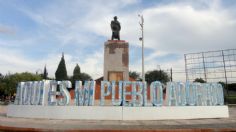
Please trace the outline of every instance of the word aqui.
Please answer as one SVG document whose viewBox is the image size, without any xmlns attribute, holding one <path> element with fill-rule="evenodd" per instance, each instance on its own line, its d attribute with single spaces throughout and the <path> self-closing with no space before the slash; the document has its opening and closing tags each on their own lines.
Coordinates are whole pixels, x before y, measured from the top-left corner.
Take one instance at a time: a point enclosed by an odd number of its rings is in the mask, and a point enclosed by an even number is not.
<svg viewBox="0 0 236 132">
<path fill-rule="evenodd" d="M 165 85 L 158 81 L 152 82 L 148 88 L 146 82 L 134 81 L 135 82 L 127 81 L 112 82 L 106 81 L 101 81 L 101 94 L 99 102 L 101 107 L 105 105 L 105 97 L 111 95 L 111 105 L 116 106 L 150 106 L 189 106 L 204 106 L 223 105 L 224 103 L 223 88 L 221 84 L 217 83 L 192 83 L 188 82 L 184 83 L 180 82 L 169 82 Z M 70 105 L 81 106 L 93 106 L 95 99 L 95 81 L 85 81 L 83 86 L 81 81 L 75 81 L 74 99 L 71 99 L 71 96 L 68 90 L 72 88 L 72 85 L 70 81 L 65 81 L 45 80 L 43 81 L 34 81 L 22 82 L 18 83 L 16 96 L 14 104 L 17 105 L 27 105 L 60 106 Z M 150 99 L 148 99 L 147 92 L 150 87 Z M 130 100 L 127 99 L 127 96 L 131 96 Z M 118 91 L 118 98 L 115 97 Z M 165 93 L 162 91 L 166 88 Z M 72 105 L 71 102 L 72 100 L 74 100 Z"/>
</svg>

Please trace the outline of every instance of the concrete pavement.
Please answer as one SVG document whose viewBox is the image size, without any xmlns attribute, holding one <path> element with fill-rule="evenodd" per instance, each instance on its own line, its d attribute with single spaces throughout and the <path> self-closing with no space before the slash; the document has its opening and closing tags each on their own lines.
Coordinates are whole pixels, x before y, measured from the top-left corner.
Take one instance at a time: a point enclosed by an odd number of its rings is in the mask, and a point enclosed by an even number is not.
<svg viewBox="0 0 236 132">
<path fill-rule="evenodd" d="M 236 107 L 234 106 L 229 107 L 229 112 L 230 118 L 212 119 L 205 119 L 183 120 L 172 120 L 150 121 L 105 121 L 83 120 L 62 120 L 42 119 L 12 118 L 6 117 L 6 107 L 0 105 L 0 130 L 19 130 L 24 131 L 28 130 L 33 131 L 70 131 L 81 130 L 85 131 L 89 130 L 112 131 L 123 131 L 127 130 L 132 131 L 130 130 L 137 131 L 145 131 L 143 130 L 156 131 L 160 130 L 163 131 L 190 131 L 194 130 L 195 131 L 236 131 Z"/>
</svg>

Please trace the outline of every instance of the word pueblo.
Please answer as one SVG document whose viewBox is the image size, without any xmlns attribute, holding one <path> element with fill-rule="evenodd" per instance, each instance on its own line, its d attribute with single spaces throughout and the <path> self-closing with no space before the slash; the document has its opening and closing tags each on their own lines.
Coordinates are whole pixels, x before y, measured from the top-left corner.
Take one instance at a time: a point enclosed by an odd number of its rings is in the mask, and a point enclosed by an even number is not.
<svg viewBox="0 0 236 132">
<path fill-rule="evenodd" d="M 101 86 L 100 105 L 103 106 L 105 105 L 105 96 L 111 96 L 111 105 L 118 106 L 184 106 L 202 106 L 223 105 L 224 103 L 223 88 L 221 84 L 217 83 L 192 83 L 188 82 L 184 83 L 180 82 L 168 82 L 164 88 L 164 85 L 158 81 L 152 82 L 148 88 L 146 82 L 134 81 L 135 82 L 127 81 L 119 81 L 118 83 L 114 81 L 111 82 L 107 81 L 101 81 Z M 14 104 L 17 105 L 40 105 L 63 106 L 67 105 L 86 106 L 93 106 L 95 99 L 95 81 L 85 81 L 83 86 L 81 81 L 76 81 L 74 93 L 75 96 L 72 100 L 68 89 L 72 88 L 71 81 L 65 81 L 45 80 L 43 81 L 36 81 L 22 82 L 18 83 L 16 96 Z M 147 91 L 150 91 L 150 97 L 148 97 Z M 131 98 L 129 101 L 127 98 L 129 95 Z M 117 91 L 118 93 L 118 97 L 116 97 Z"/>
</svg>

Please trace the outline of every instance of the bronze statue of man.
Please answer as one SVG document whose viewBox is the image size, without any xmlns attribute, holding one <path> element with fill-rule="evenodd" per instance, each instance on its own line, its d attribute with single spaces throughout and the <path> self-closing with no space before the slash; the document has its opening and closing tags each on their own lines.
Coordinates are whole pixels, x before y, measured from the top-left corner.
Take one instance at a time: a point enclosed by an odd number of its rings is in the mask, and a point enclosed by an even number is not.
<svg viewBox="0 0 236 132">
<path fill-rule="evenodd" d="M 112 20 L 110 26 L 111 24 L 112 35 L 111 39 L 114 40 L 112 39 L 116 39 L 120 40 L 120 36 L 119 31 L 120 33 L 121 27 L 119 21 L 117 19 L 117 15 L 116 17 L 115 15 L 114 20 Z"/>
</svg>

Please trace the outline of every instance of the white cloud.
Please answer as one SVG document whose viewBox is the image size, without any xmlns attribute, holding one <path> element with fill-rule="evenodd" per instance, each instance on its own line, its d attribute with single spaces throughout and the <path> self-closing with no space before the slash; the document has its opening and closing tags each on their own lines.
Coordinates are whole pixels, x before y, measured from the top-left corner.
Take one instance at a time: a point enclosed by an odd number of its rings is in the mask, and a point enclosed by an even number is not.
<svg viewBox="0 0 236 132">
<path fill-rule="evenodd" d="M 1 64 L 1 73 L 5 74 L 9 72 L 12 73 L 18 72 L 22 72 L 26 71 L 35 72 L 33 71 L 35 67 L 35 63 L 38 63 L 36 62 L 26 60 L 28 59 L 23 59 L 25 58 L 20 51 L 16 50 L 1 48 L 0 47 L 0 52 L 1 52 L 0 56 Z"/>
<path fill-rule="evenodd" d="M 196 9 L 190 4 L 173 4 L 153 7 L 142 10 L 144 17 L 145 21 L 144 26 L 145 43 L 145 47 L 152 48 L 160 52 L 164 52 L 185 53 L 202 51 L 209 50 L 215 50 L 229 48 L 233 48 L 236 38 L 234 37 L 236 25 L 236 19 L 232 17 L 231 12 L 224 9 L 220 7 L 219 2 L 205 2 L 210 5 L 208 8 L 200 10 Z M 139 18 L 137 17 L 138 13 L 137 11 L 132 11 L 134 12 L 124 14 L 119 17 L 122 25 L 121 38 L 127 40 L 132 44 L 136 44 L 141 43 L 137 40 L 141 34 L 139 24 L 138 25 Z M 92 33 L 93 31 L 99 35 L 107 36 L 109 39 L 110 37 L 109 22 L 113 16 L 109 14 L 99 14 L 95 19 L 91 19 L 87 25 Z M 105 18 L 98 16 L 110 16 Z"/>
<path fill-rule="evenodd" d="M 57 3 L 49 4 L 44 7 L 33 10 L 23 7 L 19 7 L 19 10 L 26 14 L 30 18 L 39 25 L 39 31 L 40 39 L 45 39 L 45 41 L 53 41 L 55 46 L 55 52 L 49 53 L 45 59 L 33 60 L 24 57 L 28 56 L 22 52 L 18 53 L 14 52 L 9 49 L 4 52 L 12 58 L 12 62 L 7 61 L 8 56 L 1 55 L 1 63 L 5 65 L 2 71 L 22 71 L 30 69 L 33 73 L 37 69 L 42 67 L 46 62 L 50 76 L 54 76 L 55 71 L 60 60 L 60 50 L 72 45 L 76 45 L 77 54 L 69 53 L 65 55 L 67 66 L 68 74 L 71 75 L 74 67 L 79 62 L 82 72 L 86 72 L 96 78 L 102 75 L 103 71 L 103 54 L 101 53 L 103 49 L 103 42 L 111 38 L 110 22 L 116 14 L 122 26 L 121 33 L 121 38 L 127 41 L 132 45 L 136 46 L 141 46 L 139 39 L 141 33 L 138 14 L 141 13 L 144 15 L 144 40 L 146 48 L 152 49 L 151 53 L 146 54 L 145 61 L 145 71 L 149 70 L 156 69 L 158 64 L 165 69 L 173 67 L 175 69 L 184 69 L 184 57 L 173 61 L 157 62 L 156 58 L 171 54 L 176 54 L 182 56 L 186 53 L 213 50 L 234 48 L 236 40 L 236 20 L 234 12 L 221 6 L 221 1 L 204 0 L 198 1 L 181 1 L 165 4 L 155 5 L 151 7 L 136 8 L 132 9 L 128 7 L 142 3 L 138 0 L 122 0 L 118 1 L 69 1 L 61 1 Z M 141 60 L 132 60 L 130 67 L 131 70 L 141 71 Z M 37 36 L 32 35 L 31 38 L 23 38 L 19 43 L 28 43 L 37 44 Z M 7 47 L 7 43 L 1 39 L 0 45 Z M 18 40 L 7 41 L 17 46 Z M 92 45 L 101 45 L 101 49 L 94 49 Z M 205 8 L 200 8 L 195 4 L 199 2 Z M 90 50 L 88 56 L 83 52 Z M 19 47 L 15 46 L 17 50 L 22 51 Z M 133 56 L 140 54 L 135 51 Z M 100 38 L 105 39 L 105 40 L 98 40 Z"/>
<path fill-rule="evenodd" d="M 236 28 L 235 18 L 231 18 L 229 12 L 222 11 L 221 9 L 215 10 L 208 9 L 204 10 L 196 10 L 192 7 L 188 5 L 171 5 L 169 6 L 157 7 L 155 8 L 144 10 L 144 14 L 146 22 L 146 46 L 156 48 L 154 49 L 178 53 L 189 52 L 195 52 L 207 50 L 212 50 L 228 48 L 233 48 L 234 43 L 236 39 L 232 36 L 236 33 L 235 27 Z"/>
<path fill-rule="evenodd" d="M 0 48 L 0 53 L 1 51 L 0 57 L 1 63 L 0 61 L 1 67 L 1 73 L 3 74 L 21 72 L 25 72 L 25 71 L 33 73 L 39 72 L 37 73 L 43 72 L 44 65 L 46 64 L 47 70 L 48 72 L 50 77 L 55 77 L 55 72 L 59 63 L 61 58 L 61 54 L 49 54 L 45 59 L 41 59 L 37 60 L 37 59 L 32 60 L 24 56 L 21 52 L 10 49 L 6 49 Z M 74 68 L 78 62 L 81 69 L 81 72 L 85 72 L 92 76 L 95 79 L 102 76 L 103 72 L 102 67 L 103 69 L 103 53 L 95 52 L 95 53 L 85 58 L 85 62 L 79 62 L 77 57 L 72 56 L 67 54 L 65 55 L 65 59 L 67 70 L 68 76 L 72 76 Z"/>
</svg>

